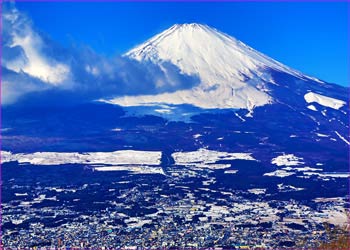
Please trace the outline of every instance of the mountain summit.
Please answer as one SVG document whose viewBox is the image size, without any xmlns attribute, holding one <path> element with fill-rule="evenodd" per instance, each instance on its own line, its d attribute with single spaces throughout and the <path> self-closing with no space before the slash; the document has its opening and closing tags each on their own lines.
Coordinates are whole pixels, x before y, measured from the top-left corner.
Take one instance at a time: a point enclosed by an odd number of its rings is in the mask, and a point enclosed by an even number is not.
<svg viewBox="0 0 350 250">
<path fill-rule="evenodd" d="M 241 108 L 251 110 L 255 107 L 275 102 L 269 91 L 269 85 L 274 84 L 274 80 L 270 76 L 269 71 L 282 72 L 302 80 L 317 80 L 304 75 L 270 58 L 228 35 L 206 25 L 193 23 L 191 24 L 177 24 L 173 26 L 126 53 L 125 56 L 140 61 L 150 61 L 161 66 L 165 62 L 169 62 L 177 66 L 182 73 L 199 76 L 200 84 L 190 89 L 180 90 L 170 93 L 164 93 L 156 95 L 126 96 L 110 100 L 111 103 L 127 106 L 141 106 L 145 104 L 190 104 L 197 107 L 207 109 L 237 109 Z"/>
<path fill-rule="evenodd" d="M 299 77 L 303 77 L 300 73 L 287 67 L 276 61 L 262 54 L 234 38 L 215 29 L 203 24 L 192 23 L 190 24 L 176 24 L 142 44 L 131 50 L 126 55 L 139 61 L 148 60 L 158 63 L 162 60 L 171 62 L 179 67 L 184 73 L 191 74 L 198 73 L 204 82 L 212 82 L 224 80 L 230 81 L 235 80 L 244 81 L 245 76 L 252 76 L 253 73 L 267 67 L 273 69 L 286 72 Z"/>
</svg>

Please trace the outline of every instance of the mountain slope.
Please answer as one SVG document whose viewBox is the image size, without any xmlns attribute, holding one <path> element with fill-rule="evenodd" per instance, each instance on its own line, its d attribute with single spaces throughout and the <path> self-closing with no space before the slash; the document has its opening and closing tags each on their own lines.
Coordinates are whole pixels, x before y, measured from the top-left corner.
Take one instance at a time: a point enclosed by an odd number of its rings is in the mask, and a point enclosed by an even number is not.
<svg viewBox="0 0 350 250">
<path fill-rule="evenodd" d="M 184 24 L 182 25 L 175 25 L 128 52 L 125 56 L 143 62 L 150 61 L 161 66 L 164 63 L 169 62 L 177 66 L 183 73 L 191 75 L 198 75 L 200 79 L 200 84 L 190 89 L 184 89 L 169 93 L 154 95 L 128 96 L 112 99 L 108 102 L 125 106 L 138 106 L 163 103 L 179 105 L 180 104 L 190 104 L 197 107 L 207 109 L 238 109 L 242 108 L 251 110 L 255 107 L 275 102 L 269 91 L 269 85 L 275 84 L 268 71 L 271 70 L 288 74 L 302 80 L 319 80 L 308 77 L 258 52 L 236 39 L 205 25 L 197 24 Z"/>
</svg>

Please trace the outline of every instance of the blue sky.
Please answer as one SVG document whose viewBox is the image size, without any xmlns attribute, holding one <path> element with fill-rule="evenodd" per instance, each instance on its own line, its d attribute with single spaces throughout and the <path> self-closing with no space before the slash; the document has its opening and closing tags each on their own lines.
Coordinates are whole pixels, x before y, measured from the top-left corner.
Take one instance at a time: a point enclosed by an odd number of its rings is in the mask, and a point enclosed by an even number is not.
<svg viewBox="0 0 350 250">
<path fill-rule="evenodd" d="M 31 18 L 36 28 L 45 33 L 55 41 L 68 47 L 72 45 L 87 45 L 97 52 L 105 55 L 112 56 L 126 52 L 127 50 L 176 23 L 198 22 L 207 24 L 235 37 L 254 48 L 287 65 L 308 74 L 325 80 L 343 85 L 349 85 L 348 16 L 348 3 L 343 2 L 333 3 L 247 3 L 242 2 L 222 3 L 129 3 L 107 2 L 103 3 L 91 2 L 84 3 L 58 2 L 49 2 L 43 3 L 37 2 L 19 3 L 15 6 Z"/>
</svg>

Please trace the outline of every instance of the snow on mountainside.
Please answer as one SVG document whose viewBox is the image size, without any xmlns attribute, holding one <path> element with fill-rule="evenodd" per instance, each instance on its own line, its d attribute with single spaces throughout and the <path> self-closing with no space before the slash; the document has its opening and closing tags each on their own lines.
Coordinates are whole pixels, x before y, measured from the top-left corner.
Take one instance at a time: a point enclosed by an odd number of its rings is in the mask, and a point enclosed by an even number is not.
<svg viewBox="0 0 350 250">
<path fill-rule="evenodd" d="M 184 89 L 169 93 L 164 93 L 156 95 L 128 96 L 116 98 L 107 102 L 125 106 L 133 106 L 154 105 L 162 103 L 173 104 L 191 104 L 197 107 L 207 109 L 244 108 L 250 110 L 257 106 L 273 103 L 273 99 L 269 94 L 267 83 L 272 81 L 266 69 L 271 69 L 289 74 L 302 79 L 311 79 L 315 81 L 320 80 L 308 77 L 262 54 L 232 37 L 205 25 L 197 24 L 175 25 L 128 52 L 125 56 L 141 61 L 150 61 L 161 66 L 163 62 L 170 62 L 178 67 L 182 73 L 199 76 L 200 84 L 190 89 Z"/>
<path fill-rule="evenodd" d="M 304 98 L 307 103 L 310 103 L 315 102 L 323 106 L 332 108 L 333 109 L 339 109 L 345 105 L 346 105 L 346 102 L 333 98 L 325 96 L 311 92 L 310 92 L 306 94 L 305 93 Z"/>
</svg>

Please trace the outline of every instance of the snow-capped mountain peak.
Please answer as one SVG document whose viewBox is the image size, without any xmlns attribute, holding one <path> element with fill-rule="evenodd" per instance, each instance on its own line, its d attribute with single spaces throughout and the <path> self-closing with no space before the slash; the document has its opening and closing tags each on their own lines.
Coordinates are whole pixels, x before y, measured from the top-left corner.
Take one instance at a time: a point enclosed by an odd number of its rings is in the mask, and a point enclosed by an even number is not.
<svg viewBox="0 0 350 250">
<path fill-rule="evenodd" d="M 178 67 L 184 74 L 197 75 L 200 79 L 200 84 L 194 88 L 156 95 L 128 96 L 113 99 L 109 102 L 125 106 L 138 106 L 163 103 L 172 104 L 191 104 L 198 107 L 207 109 L 226 108 L 243 108 L 251 110 L 255 107 L 264 105 L 273 102 L 273 98 L 268 94 L 268 90 L 265 86 L 265 82 L 269 80 L 267 68 L 284 72 L 300 78 L 306 78 L 302 74 L 262 54 L 234 38 L 204 24 L 190 23 L 192 24 L 176 24 L 126 53 L 125 56 L 140 61 L 150 61 L 161 66 L 162 62 L 170 62 Z"/>
<path fill-rule="evenodd" d="M 215 29 L 203 24 L 192 23 L 190 24 L 176 24 L 142 44 L 129 51 L 126 55 L 139 61 L 146 60 L 150 60 L 154 62 L 159 62 L 160 60 L 169 61 L 178 66 L 185 73 L 191 74 L 198 73 L 204 81 L 212 82 L 213 78 L 220 77 L 229 80 L 234 77 L 244 81 L 244 75 L 249 76 L 252 72 L 256 72 L 258 68 L 267 67 L 290 73 L 297 76 L 301 76 L 301 74 L 258 52 L 236 39 Z M 208 70 L 208 74 L 204 74 L 203 70 Z"/>
</svg>

